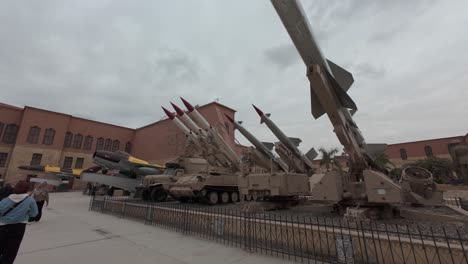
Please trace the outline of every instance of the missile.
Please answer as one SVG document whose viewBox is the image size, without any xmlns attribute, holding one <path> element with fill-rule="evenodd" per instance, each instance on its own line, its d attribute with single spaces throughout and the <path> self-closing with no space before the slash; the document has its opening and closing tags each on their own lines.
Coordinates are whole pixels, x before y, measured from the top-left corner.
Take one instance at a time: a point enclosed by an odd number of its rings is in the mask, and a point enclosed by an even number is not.
<svg viewBox="0 0 468 264">
<path fill-rule="evenodd" d="M 40 172 L 45 173 L 54 174 L 58 176 L 64 177 L 68 177 L 79 176 L 82 171 L 81 169 L 62 168 L 54 166 L 50 166 L 46 165 L 47 166 L 36 165 L 32 165 L 30 166 L 18 166 L 18 169 L 30 171 Z"/>
<path fill-rule="evenodd" d="M 242 135 L 254 145 L 256 149 L 257 150 L 264 156 L 268 159 L 273 161 L 279 168 L 286 172 L 288 171 L 288 166 L 279 158 L 274 155 L 270 149 L 269 149 L 261 142 L 248 131 L 241 125 L 241 122 L 235 122 L 232 118 L 225 114 L 226 117 Z"/>
<path fill-rule="evenodd" d="M 236 164 L 240 162 L 240 158 L 238 156 L 234 151 L 226 142 L 213 126 L 211 126 L 203 116 L 199 113 L 197 109 L 192 106 L 188 101 L 181 97 L 182 101 L 191 115 L 200 125 L 214 140 L 218 146 L 220 150 L 228 156 L 232 164 Z"/>
<path fill-rule="evenodd" d="M 313 35 L 310 25 L 298 0 L 271 0 L 274 7 L 293 42 L 307 68 L 307 76 L 310 82 L 311 101 L 312 115 L 317 119 L 325 113 L 327 114 L 334 128 L 334 130 L 340 142 L 344 147 L 346 152 L 351 156 L 352 164 L 360 169 L 367 167 L 366 148 L 366 144 L 361 132 L 352 118 L 352 116 L 357 109 L 356 104 L 347 93 L 354 80 L 352 74 L 342 68 L 324 57 Z"/>
<path fill-rule="evenodd" d="M 163 111 L 165 112 L 168 117 L 183 133 L 190 141 L 199 147 L 201 147 L 200 143 L 197 137 L 172 113 L 168 110 L 166 108 L 162 107 Z"/>
<path fill-rule="evenodd" d="M 183 110 L 176 105 L 171 102 L 172 107 L 173 107 L 177 114 L 179 119 L 185 124 L 187 125 L 189 129 L 195 133 L 199 134 L 203 134 L 205 131 L 200 128 Z"/>
<path fill-rule="evenodd" d="M 331 61 L 325 58 L 314 38 L 312 31 L 303 9 L 298 0 L 271 0 L 272 3 L 282 22 L 289 34 L 304 63 L 308 67 L 311 65 L 318 65 L 324 68 L 332 85 L 333 91 L 329 91 L 335 94 L 334 98 L 339 105 L 357 112 L 357 107 L 355 103 L 347 93 L 354 80 L 352 74 Z M 326 111 L 324 103 L 319 99 L 315 90 L 311 88 L 312 114 L 316 119 L 323 115 Z"/>
<path fill-rule="evenodd" d="M 269 117 L 269 114 L 264 114 L 260 109 L 253 105 L 254 108 L 260 117 L 261 119 L 261 123 L 265 123 L 268 127 L 278 139 L 284 145 L 299 159 L 304 163 L 307 167 L 312 168 L 312 164 L 311 159 L 313 159 L 318 155 L 313 148 L 305 155 L 301 153 L 297 147 L 297 145 L 301 142 L 300 139 L 294 139 L 297 144 L 294 144 L 291 138 L 288 138 L 276 125 Z"/>
</svg>

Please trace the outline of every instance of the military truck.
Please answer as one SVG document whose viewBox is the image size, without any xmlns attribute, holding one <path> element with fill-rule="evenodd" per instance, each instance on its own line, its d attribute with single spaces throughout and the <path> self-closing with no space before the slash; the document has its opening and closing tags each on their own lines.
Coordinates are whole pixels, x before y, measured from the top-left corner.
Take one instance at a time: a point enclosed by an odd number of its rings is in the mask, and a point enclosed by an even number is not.
<svg viewBox="0 0 468 264">
<path fill-rule="evenodd" d="M 179 163 L 166 163 L 165 166 L 166 167 L 163 174 L 155 175 L 148 175 L 143 178 L 142 186 L 137 187 L 137 192 L 141 194 L 142 199 L 146 201 L 159 202 L 163 202 L 167 200 L 168 194 L 169 185 L 177 180 L 178 177 L 183 174 L 184 171 L 181 167 Z"/>
</svg>

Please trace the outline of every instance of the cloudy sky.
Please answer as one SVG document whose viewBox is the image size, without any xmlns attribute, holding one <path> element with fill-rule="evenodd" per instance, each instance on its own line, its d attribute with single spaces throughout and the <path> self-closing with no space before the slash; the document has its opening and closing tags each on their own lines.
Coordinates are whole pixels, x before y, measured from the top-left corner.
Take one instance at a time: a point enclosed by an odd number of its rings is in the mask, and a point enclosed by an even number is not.
<svg viewBox="0 0 468 264">
<path fill-rule="evenodd" d="M 236 118 L 263 141 L 274 141 L 274 136 L 266 127 L 259 124 L 259 119 L 250 104 L 254 103 L 267 113 L 288 136 L 303 138 L 302 149 L 340 146 L 326 115 L 315 121 L 310 113 L 309 87 L 303 64 L 270 2 L 245 0 L 137 1 L 116 0 L 44 1 L 22 1 L 2 0 L 0 6 L 0 101 L 19 106 L 29 105 L 134 128 L 140 127 L 164 117 L 160 107 L 183 96 L 194 104 L 204 104 L 214 100 L 238 110 Z M 337 1 L 313 0 L 302 2 L 324 55 L 354 74 L 355 82 L 349 91 L 359 108 L 355 118 L 367 141 L 393 143 L 466 134 L 468 129 L 468 1 L 418 0 L 375 1 L 371 0 Z M 241 143 L 245 142 L 241 135 L 236 135 Z"/>
</svg>

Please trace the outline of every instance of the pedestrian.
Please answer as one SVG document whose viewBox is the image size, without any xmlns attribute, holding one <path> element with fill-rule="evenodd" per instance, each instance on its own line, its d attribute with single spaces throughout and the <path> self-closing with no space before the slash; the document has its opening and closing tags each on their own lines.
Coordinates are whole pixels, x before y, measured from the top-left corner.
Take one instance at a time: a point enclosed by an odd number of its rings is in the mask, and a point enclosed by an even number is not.
<svg viewBox="0 0 468 264">
<path fill-rule="evenodd" d="M 13 188 L 10 183 L 7 183 L 4 187 L 0 188 L 0 201 L 5 198 L 9 196 L 9 195 L 13 193 Z"/>
<path fill-rule="evenodd" d="M 45 202 L 47 207 L 49 203 L 49 195 L 48 186 L 46 182 L 43 182 L 38 185 L 33 192 L 32 196 L 36 202 L 36 204 L 38 208 L 38 212 L 37 216 L 34 217 L 29 220 L 30 222 L 34 221 L 37 222 L 41 219 L 42 213 L 42 209 L 44 205 Z"/>
<path fill-rule="evenodd" d="M 14 261 L 23 238 L 27 222 L 30 217 L 36 216 L 38 212 L 36 203 L 32 197 L 28 195 L 29 185 L 27 182 L 18 182 L 13 189 L 13 193 L 6 198 L 0 201 L 0 264 L 12 264 Z"/>
</svg>

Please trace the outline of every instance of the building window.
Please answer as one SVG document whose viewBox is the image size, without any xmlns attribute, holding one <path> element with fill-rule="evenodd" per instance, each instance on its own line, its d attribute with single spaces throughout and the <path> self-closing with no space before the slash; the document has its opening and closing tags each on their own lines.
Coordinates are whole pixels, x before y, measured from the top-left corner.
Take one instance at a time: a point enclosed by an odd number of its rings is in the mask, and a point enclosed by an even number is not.
<svg viewBox="0 0 468 264">
<path fill-rule="evenodd" d="M 130 155 L 131 149 L 131 143 L 129 142 L 127 142 L 125 146 L 125 152 L 129 153 Z"/>
<path fill-rule="evenodd" d="M 77 169 L 81 169 L 83 168 L 84 158 L 77 158 L 75 164 L 75 168 Z"/>
<path fill-rule="evenodd" d="M 427 157 L 433 157 L 433 153 L 432 148 L 431 146 L 425 146 L 424 149 L 425 153 Z"/>
<path fill-rule="evenodd" d="M 33 144 L 37 144 L 39 138 L 40 132 L 41 129 L 39 127 L 35 126 L 32 127 L 31 126 L 28 134 L 27 141 L 27 142 Z"/>
<path fill-rule="evenodd" d="M 64 147 L 67 148 L 71 147 L 73 135 L 74 134 L 70 132 L 66 132 L 64 143 Z"/>
<path fill-rule="evenodd" d="M 2 134 L 4 127 L 4 123 L 0 122 L 0 139 Z"/>
<path fill-rule="evenodd" d="M 93 137 L 89 135 L 85 137 L 83 148 L 86 150 L 90 150 L 92 148 L 93 138 Z"/>
<path fill-rule="evenodd" d="M 83 136 L 80 134 L 76 134 L 74 137 L 73 144 L 73 148 L 80 149 L 82 144 Z"/>
<path fill-rule="evenodd" d="M 228 136 L 230 133 L 230 127 L 228 123 L 226 122 L 225 121 L 225 126 Z"/>
<path fill-rule="evenodd" d="M 97 139 L 96 150 L 103 150 L 104 146 L 104 139 L 101 137 Z"/>
<path fill-rule="evenodd" d="M 0 153 L 0 167 L 5 167 L 8 155 L 8 153 Z"/>
<path fill-rule="evenodd" d="M 109 151 L 111 151 L 112 144 L 112 140 L 109 138 L 108 137 L 105 141 L 104 150 Z"/>
<path fill-rule="evenodd" d="M 448 145 L 448 149 L 450 155 L 452 153 L 452 149 L 456 146 L 460 144 L 458 142 L 456 143 L 449 143 Z"/>
<path fill-rule="evenodd" d="M 7 125 L 4 132 L 2 141 L 7 144 L 11 144 L 15 143 L 17 135 L 18 130 L 18 126 L 15 124 L 10 124 L 8 125 Z"/>
<path fill-rule="evenodd" d="M 112 146 L 112 150 L 113 152 L 119 150 L 120 144 L 119 140 L 114 140 Z"/>
<path fill-rule="evenodd" d="M 406 149 L 402 148 L 401 150 L 400 148 L 400 156 L 402 160 L 407 160 L 408 158 Z"/>
<path fill-rule="evenodd" d="M 71 168 L 72 166 L 73 161 L 73 157 L 65 157 L 64 162 L 64 163 L 63 167 L 66 168 Z"/>
<path fill-rule="evenodd" d="M 51 128 L 49 128 L 45 130 L 45 133 L 43 139 L 43 144 L 46 145 L 52 145 L 54 140 L 55 134 L 55 130 Z"/>
<path fill-rule="evenodd" d="M 34 153 L 32 156 L 32 157 L 30 165 L 33 166 L 37 166 L 41 164 L 42 156 L 42 154 Z"/>
</svg>

